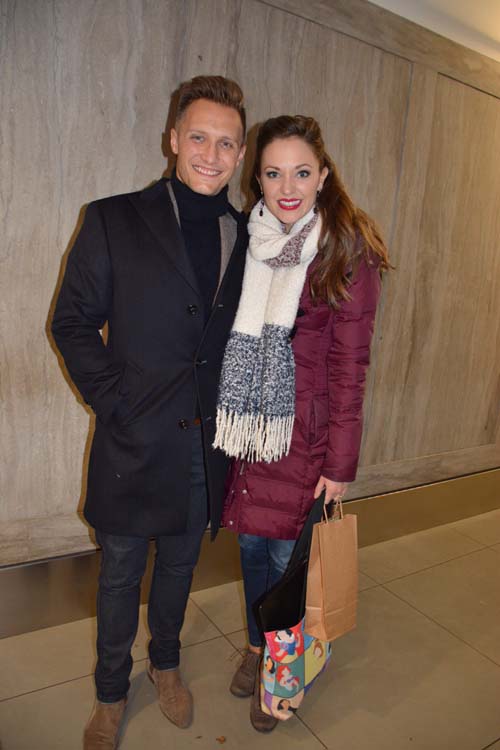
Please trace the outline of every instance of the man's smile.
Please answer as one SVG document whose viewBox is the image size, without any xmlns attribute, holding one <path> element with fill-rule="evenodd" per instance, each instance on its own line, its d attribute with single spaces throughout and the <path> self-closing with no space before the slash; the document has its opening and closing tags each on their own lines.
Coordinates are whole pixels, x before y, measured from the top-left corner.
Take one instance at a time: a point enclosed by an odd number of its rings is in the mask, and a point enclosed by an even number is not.
<svg viewBox="0 0 500 750">
<path fill-rule="evenodd" d="M 193 164 L 192 166 L 195 171 L 200 174 L 204 176 L 211 177 L 217 177 L 221 175 L 223 171 L 205 167 L 199 165 Z"/>
</svg>

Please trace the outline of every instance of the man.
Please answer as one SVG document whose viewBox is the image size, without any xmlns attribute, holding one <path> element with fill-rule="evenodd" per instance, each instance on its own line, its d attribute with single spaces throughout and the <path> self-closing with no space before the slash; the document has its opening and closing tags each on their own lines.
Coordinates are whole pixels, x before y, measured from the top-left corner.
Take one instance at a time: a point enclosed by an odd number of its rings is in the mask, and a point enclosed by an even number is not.
<svg viewBox="0 0 500 750">
<path fill-rule="evenodd" d="M 172 180 L 161 180 L 143 191 L 92 202 L 69 258 L 51 329 L 74 383 L 98 417 L 90 457 L 85 515 L 102 549 L 97 608 L 98 623 L 96 681 L 97 703 L 84 735 L 84 750 L 115 748 L 126 699 L 132 662 L 131 649 L 137 630 L 141 580 L 145 569 L 150 536 L 156 539 L 156 557 L 147 615 L 151 632 L 148 673 L 157 688 L 161 710 L 177 727 L 187 727 L 192 719 L 192 697 L 179 675 L 179 635 L 202 537 L 210 518 L 213 539 L 218 531 L 227 465 L 225 455 L 212 449 L 217 389 L 223 353 L 236 311 L 241 287 L 247 238 L 244 218 L 228 204 L 227 185 L 244 155 L 245 115 L 241 90 L 236 83 L 218 76 L 197 77 L 180 87 L 175 127 L 171 132 L 171 146 L 178 159 Z M 107 344 L 99 332 L 108 323 Z"/>
</svg>

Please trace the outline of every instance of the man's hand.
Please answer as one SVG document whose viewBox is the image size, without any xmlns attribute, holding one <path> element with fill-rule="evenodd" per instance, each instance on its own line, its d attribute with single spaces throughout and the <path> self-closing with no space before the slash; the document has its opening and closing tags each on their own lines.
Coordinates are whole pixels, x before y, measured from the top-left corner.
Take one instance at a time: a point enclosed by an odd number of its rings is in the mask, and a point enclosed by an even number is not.
<svg viewBox="0 0 500 750">
<path fill-rule="evenodd" d="M 344 482 L 338 482 L 330 480 L 321 475 L 314 491 L 314 498 L 317 499 L 321 494 L 324 489 L 325 491 L 325 505 L 329 504 L 332 500 L 341 500 L 347 491 L 348 483 Z"/>
</svg>

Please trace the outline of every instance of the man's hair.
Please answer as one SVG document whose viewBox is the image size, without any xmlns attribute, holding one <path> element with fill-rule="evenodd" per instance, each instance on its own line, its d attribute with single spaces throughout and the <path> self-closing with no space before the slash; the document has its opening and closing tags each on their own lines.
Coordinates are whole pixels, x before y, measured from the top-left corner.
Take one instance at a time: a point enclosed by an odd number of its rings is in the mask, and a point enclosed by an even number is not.
<svg viewBox="0 0 500 750">
<path fill-rule="evenodd" d="M 246 115 L 243 100 L 243 93 L 239 85 L 233 80 L 220 76 L 196 76 L 190 80 L 181 84 L 178 91 L 178 101 L 176 115 L 176 123 L 180 120 L 190 104 L 199 99 L 206 99 L 213 102 L 230 107 L 237 111 L 240 117 L 243 129 L 243 138 L 245 137 L 246 129 Z"/>
</svg>

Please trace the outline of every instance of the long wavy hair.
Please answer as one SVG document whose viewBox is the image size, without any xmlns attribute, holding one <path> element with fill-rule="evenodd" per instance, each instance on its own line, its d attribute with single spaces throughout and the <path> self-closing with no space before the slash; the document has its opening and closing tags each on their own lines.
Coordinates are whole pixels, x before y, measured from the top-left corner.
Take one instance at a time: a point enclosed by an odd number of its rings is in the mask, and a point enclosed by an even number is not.
<svg viewBox="0 0 500 750">
<path fill-rule="evenodd" d="M 299 137 L 310 146 L 319 162 L 320 172 L 326 165 L 328 173 L 316 203 L 318 211 L 322 219 L 322 228 L 319 240 L 318 257 L 310 282 L 312 299 L 325 301 L 336 309 L 342 299 L 349 299 L 348 289 L 362 257 L 370 264 L 377 262 L 381 271 L 389 268 L 388 253 L 380 232 L 375 222 L 362 210 L 356 206 L 346 191 L 333 160 L 326 151 L 320 127 L 316 120 L 311 117 L 284 115 L 269 119 L 262 124 L 258 132 L 253 175 L 253 186 L 257 196 L 259 193 L 257 179 L 260 175 L 263 150 L 274 140 Z"/>
</svg>

